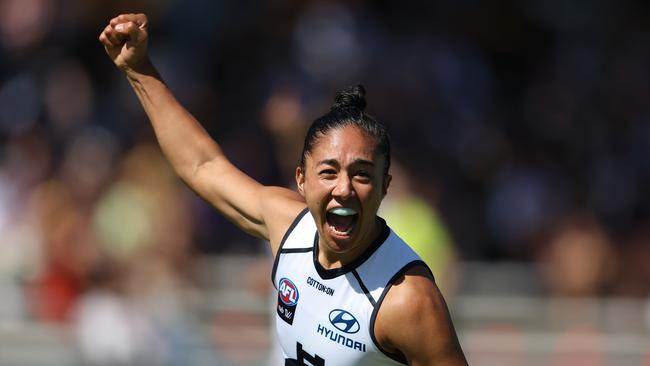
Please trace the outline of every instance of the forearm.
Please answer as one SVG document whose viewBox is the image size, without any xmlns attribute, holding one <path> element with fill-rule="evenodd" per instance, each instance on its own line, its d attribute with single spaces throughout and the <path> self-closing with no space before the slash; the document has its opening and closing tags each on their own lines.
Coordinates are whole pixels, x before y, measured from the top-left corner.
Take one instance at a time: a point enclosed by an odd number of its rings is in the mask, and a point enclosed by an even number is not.
<svg viewBox="0 0 650 366">
<path fill-rule="evenodd" d="M 227 218 L 247 232 L 263 239 L 271 239 L 276 250 L 282 236 L 294 218 L 304 207 L 303 198 L 293 191 L 264 186 L 241 171 L 228 161 L 217 144 L 194 117 L 179 103 L 167 87 L 147 56 L 148 22 L 145 14 L 121 14 L 111 19 L 99 36 L 99 40 L 115 65 L 126 73 L 127 79 L 140 101 L 153 127 L 157 139 L 164 153 L 176 172 L 193 190 Z"/>
<path fill-rule="evenodd" d="M 204 163 L 223 155 L 219 147 L 195 118 L 180 104 L 168 88 L 149 59 L 144 59 L 137 68 L 126 70 L 127 79 L 140 101 L 153 127 L 157 139 L 163 152 L 177 173 L 186 181 L 190 180 L 193 173 Z"/>
</svg>

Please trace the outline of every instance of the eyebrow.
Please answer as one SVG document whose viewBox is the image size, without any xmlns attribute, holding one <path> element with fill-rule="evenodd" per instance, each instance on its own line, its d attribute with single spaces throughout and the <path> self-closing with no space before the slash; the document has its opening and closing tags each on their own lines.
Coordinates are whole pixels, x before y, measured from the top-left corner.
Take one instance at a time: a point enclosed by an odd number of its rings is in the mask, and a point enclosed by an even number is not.
<svg viewBox="0 0 650 366">
<path fill-rule="evenodd" d="M 340 168 L 340 163 L 335 159 L 325 159 L 318 162 L 316 166 L 325 165 L 331 165 L 335 167 Z M 351 165 L 369 165 L 373 167 L 375 166 L 375 163 L 371 161 L 359 158 L 354 160 Z"/>
</svg>

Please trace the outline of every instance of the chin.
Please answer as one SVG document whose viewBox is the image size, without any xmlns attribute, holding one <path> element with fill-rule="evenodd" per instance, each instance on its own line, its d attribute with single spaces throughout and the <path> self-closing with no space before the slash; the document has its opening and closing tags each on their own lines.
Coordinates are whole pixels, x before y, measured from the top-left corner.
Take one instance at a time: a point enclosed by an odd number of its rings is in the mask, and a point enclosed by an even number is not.
<svg viewBox="0 0 650 366">
<path fill-rule="evenodd" d="M 342 254 L 348 252 L 354 245 L 355 239 L 354 235 L 349 236 L 345 237 L 339 237 L 328 234 L 326 243 L 329 249 L 330 250 L 335 253 Z"/>
</svg>

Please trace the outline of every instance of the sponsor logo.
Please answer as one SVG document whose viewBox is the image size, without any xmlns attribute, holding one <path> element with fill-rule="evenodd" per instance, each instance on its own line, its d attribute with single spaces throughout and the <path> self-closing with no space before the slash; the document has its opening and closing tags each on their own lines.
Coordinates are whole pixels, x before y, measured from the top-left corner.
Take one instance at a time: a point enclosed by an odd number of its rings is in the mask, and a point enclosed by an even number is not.
<svg viewBox="0 0 650 366">
<path fill-rule="evenodd" d="M 360 329 L 360 323 L 350 312 L 340 309 L 334 309 L 329 314 L 329 322 L 337 329 L 332 329 L 322 324 L 318 324 L 317 329 L 317 333 L 321 334 L 324 337 L 336 343 L 351 349 L 366 352 L 366 344 L 363 343 L 350 338 L 350 334 L 357 333 Z"/>
<path fill-rule="evenodd" d="M 319 324 L 317 328 L 317 333 L 321 334 L 324 337 L 336 343 L 351 349 L 356 350 L 363 352 L 366 352 L 366 344 L 357 341 L 333 330 L 326 327 L 326 326 Z"/>
<path fill-rule="evenodd" d="M 295 285 L 289 278 L 283 278 L 279 281 L 278 290 L 277 313 L 280 318 L 292 326 L 297 306 L 299 297 L 298 289 Z"/>
<path fill-rule="evenodd" d="M 339 309 L 335 309 L 330 312 L 329 317 L 330 323 L 339 330 L 346 333 L 351 334 L 357 333 L 360 329 L 359 323 L 355 317 L 352 314 L 345 310 Z"/>
<path fill-rule="evenodd" d="M 290 280 L 286 278 L 282 278 L 279 283 L 278 292 L 279 290 L 279 297 L 282 302 L 287 305 L 292 306 L 296 305 L 298 301 L 299 295 L 298 290 L 294 283 Z"/>
<path fill-rule="evenodd" d="M 324 285 L 311 277 L 307 277 L 307 284 L 326 294 L 330 296 L 333 296 L 335 290 L 331 288 Z"/>
</svg>

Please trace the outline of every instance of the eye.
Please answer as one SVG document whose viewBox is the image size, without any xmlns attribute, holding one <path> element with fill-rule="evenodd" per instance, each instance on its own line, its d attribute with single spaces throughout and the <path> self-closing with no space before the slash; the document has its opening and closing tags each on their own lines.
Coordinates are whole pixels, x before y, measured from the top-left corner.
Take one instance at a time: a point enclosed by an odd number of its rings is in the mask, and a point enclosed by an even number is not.
<svg viewBox="0 0 650 366">
<path fill-rule="evenodd" d="M 329 168 L 328 169 L 324 169 L 319 171 L 318 174 L 320 176 L 327 179 L 335 177 L 337 173 L 336 170 Z"/>
<path fill-rule="evenodd" d="M 372 178 L 372 177 L 371 173 L 365 170 L 360 170 L 355 173 L 355 178 L 360 181 L 363 182 L 369 182 Z"/>
</svg>

